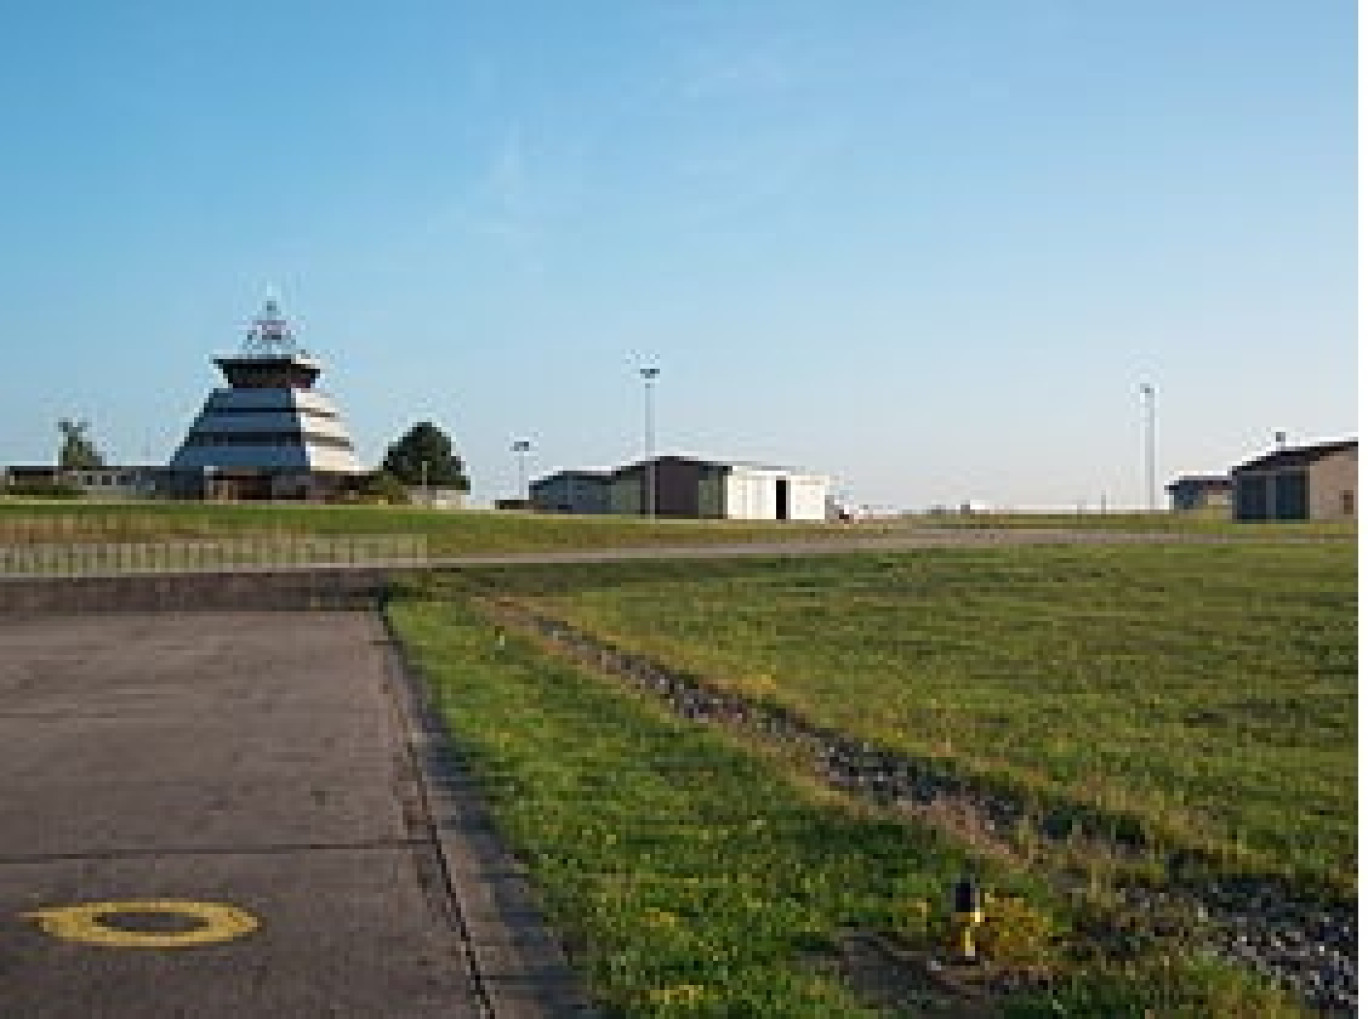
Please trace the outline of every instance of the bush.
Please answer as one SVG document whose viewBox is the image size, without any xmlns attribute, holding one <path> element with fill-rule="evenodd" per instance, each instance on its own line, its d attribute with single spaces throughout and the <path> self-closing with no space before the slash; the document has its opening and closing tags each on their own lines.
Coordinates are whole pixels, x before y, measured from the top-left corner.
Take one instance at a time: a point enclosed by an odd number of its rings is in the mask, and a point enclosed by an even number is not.
<svg viewBox="0 0 1368 1019">
<path fill-rule="evenodd" d="M 390 473 L 382 470 L 369 475 L 357 490 L 361 501 L 374 504 L 403 505 L 410 501 L 407 489 L 400 480 Z"/>
</svg>

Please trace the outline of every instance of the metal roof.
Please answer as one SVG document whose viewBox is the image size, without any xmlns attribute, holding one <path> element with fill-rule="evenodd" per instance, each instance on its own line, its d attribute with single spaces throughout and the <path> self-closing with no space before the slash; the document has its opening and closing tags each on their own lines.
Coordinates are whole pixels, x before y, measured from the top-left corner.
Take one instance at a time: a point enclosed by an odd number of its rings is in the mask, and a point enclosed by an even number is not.
<svg viewBox="0 0 1368 1019">
<path fill-rule="evenodd" d="M 1309 466 L 1328 456 L 1352 449 L 1357 450 L 1357 439 L 1326 442 L 1302 447 L 1280 449 L 1240 464 L 1232 469 L 1232 474 L 1256 471 L 1266 471 L 1288 469 Z"/>
<path fill-rule="evenodd" d="M 732 460 L 714 460 L 684 455 L 660 455 L 648 459 L 636 461 L 617 468 L 611 473 L 618 475 L 642 470 L 649 464 L 658 464 L 666 462 L 690 464 L 697 466 L 727 469 L 739 468 L 779 472 L 789 474 L 814 474 L 812 472 L 792 467 L 748 461 Z"/>
<path fill-rule="evenodd" d="M 1168 491 L 1182 486 L 1194 486 L 1216 488 L 1230 488 L 1233 484 L 1232 479 L 1227 475 L 1188 475 L 1179 477 L 1172 482 L 1165 486 Z"/>
</svg>

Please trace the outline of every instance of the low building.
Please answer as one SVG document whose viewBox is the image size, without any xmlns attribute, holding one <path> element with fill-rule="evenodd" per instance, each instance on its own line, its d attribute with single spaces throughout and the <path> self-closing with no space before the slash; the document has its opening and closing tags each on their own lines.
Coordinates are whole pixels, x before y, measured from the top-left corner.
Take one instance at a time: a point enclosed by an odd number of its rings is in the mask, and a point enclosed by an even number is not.
<svg viewBox="0 0 1368 1019">
<path fill-rule="evenodd" d="M 1228 510 L 1232 503 L 1234 484 L 1229 475 L 1190 475 L 1180 477 L 1166 486 L 1170 499 L 1172 512 L 1192 512 L 1214 509 Z"/>
<path fill-rule="evenodd" d="M 641 514 L 665 517 L 764 520 L 824 520 L 828 517 L 830 478 L 789 468 L 731 462 L 718 462 L 680 456 L 660 456 L 621 467 L 612 473 L 608 489 L 608 511 L 617 514 Z"/>
<path fill-rule="evenodd" d="M 564 470 L 533 481 L 529 487 L 530 503 L 532 508 L 544 512 L 555 512 L 577 514 L 603 514 L 609 512 L 609 495 L 612 477 L 611 472 L 586 470 Z"/>
<path fill-rule="evenodd" d="M 1357 518 L 1357 439 L 1321 443 L 1303 447 L 1279 449 L 1241 464 L 1231 471 L 1234 487 L 1233 515 L 1235 520 L 1351 520 Z"/>
<path fill-rule="evenodd" d="M 47 487 L 51 486 L 78 489 L 85 497 L 115 500 L 151 498 L 156 496 L 165 483 L 166 468 L 142 465 L 105 466 L 96 468 L 66 469 L 53 466 L 29 465 L 15 465 L 3 470 L 3 487 Z"/>
<path fill-rule="evenodd" d="M 466 493 L 463 489 L 433 486 L 407 486 L 405 490 L 410 504 L 434 509 L 453 510 L 460 510 L 465 508 Z"/>
</svg>

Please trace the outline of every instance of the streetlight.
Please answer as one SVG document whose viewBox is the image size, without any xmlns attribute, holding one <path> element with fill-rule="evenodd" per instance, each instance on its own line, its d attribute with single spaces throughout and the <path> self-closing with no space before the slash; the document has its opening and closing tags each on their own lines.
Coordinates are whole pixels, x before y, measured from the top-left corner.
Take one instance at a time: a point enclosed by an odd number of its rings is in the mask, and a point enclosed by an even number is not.
<svg viewBox="0 0 1368 1019">
<path fill-rule="evenodd" d="M 653 395 L 654 384 L 660 373 L 659 367 L 649 366 L 638 369 L 644 382 L 645 412 L 644 433 L 645 463 L 645 488 L 644 511 L 649 518 L 655 516 L 655 484 L 653 459 L 654 441 L 654 418 Z"/>
<path fill-rule="evenodd" d="M 530 493 L 527 487 L 527 471 L 526 466 L 527 456 L 532 447 L 530 440 L 520 439 L 514 441 L 512 445 L 512 451 L 518 455 L 519 467 L 519 498 L 524 498 L 530 505 Z"/>
<path fill-rule="evenodd" d="M 1146 498 L 1148 510 L 1152 513 L 1156 510 L 1155 490 L 1155 390 L 1152 384 L 1141 384 L 1140 390 L 1145 401 L 1146 425 Z"/>
</svg>

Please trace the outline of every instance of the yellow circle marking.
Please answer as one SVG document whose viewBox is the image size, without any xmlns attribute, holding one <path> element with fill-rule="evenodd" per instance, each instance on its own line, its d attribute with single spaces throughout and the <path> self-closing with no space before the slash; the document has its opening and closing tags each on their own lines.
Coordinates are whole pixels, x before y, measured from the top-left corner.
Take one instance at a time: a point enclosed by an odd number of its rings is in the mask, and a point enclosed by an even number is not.
<svg viewBox="0 0 1368 1019">
<path fill-rule="evenodd" d="M 223 942 L 250 934 L 260 926 L 260 920 L 240 908 L 224 904 L 178 900 L 137 900 L 92 903 L 39 910 L 24 914 L 26 918 L 34 919 L 46 933 L 62 939 L 113 947 L 136 948 L 180 948 Z M 105 919 L 113 915 L 144 914 L 174 914 L 198 921 L 198 926 L 184 932 L 142 932 L 122 929 L 109 925 Z"/>
</svg>

